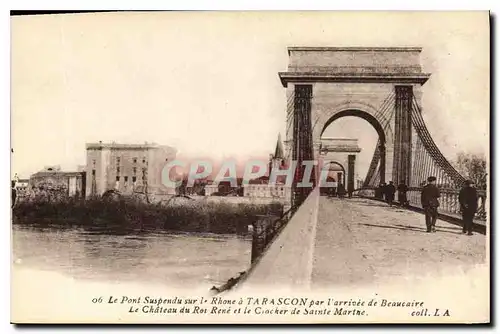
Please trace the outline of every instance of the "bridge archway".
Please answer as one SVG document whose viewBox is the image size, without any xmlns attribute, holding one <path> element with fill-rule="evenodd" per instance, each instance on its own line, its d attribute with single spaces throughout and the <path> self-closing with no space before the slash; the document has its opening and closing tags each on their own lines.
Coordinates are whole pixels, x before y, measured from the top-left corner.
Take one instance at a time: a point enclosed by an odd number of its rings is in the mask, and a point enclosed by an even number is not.
<svg viewBox="0 0 500 334">
<path fill-rule="evenodd" d="M 360 118 L 365 120 L 372 125 L 377 132 L 381 140 L 385 145 L 386 139 L 386 133 L 377 118 L 370 113 L 360 109 L 347 109 L 336 112 L 332 113 L 332 114 L 327 120 L 322 122 L 321 132 L 319 134 L 320 139 L 327 127 L 335 121 L 341 118 L 351 116 Z M 329 116 L 327 114 L 324 119 Z"/>
<path fill-rule="evenodd" d="M 329 176 L 331 172 L 334 172 L 335 173 L 335 177 L 334 177 L 337 182 L 341 182 L 340 181 L 345 185 L 346 171 L 345 167 L 339 162 L 334 160 L 329 160 L 325 162 L 325 167 L 328 167 Z M 340 171 L 342 174 L 342 180 L 339 179 L 338 174 L 338 169 L 332 170 L 331 167 L 333 166 L 331 165 L 340 167 Z"/>
<path fill-rule="evenodd" d="M 287 130 L 286 134 L 287 156 L 301 164 L 305 161 L 319 158 L 321 143 L 321 135 L 328 123 L 347 115 L 358 116 L 368 121 L 375 129 L 381 139 L 373 156 L 367 178 L 372 183 L 389 181 L 410 183 L 412 168 L 412 157 L 416 156 L 415 150 L 416 130 L 422 132 L 422 125 L 412 130 L 412 112 L 421 113 L 420 109 L 422 92 L 421 87 L 429 78 L 431 74 L 423 72 L 420 62 L 421 47 L 288 47 L 289 61 L 287 71 L 279 73 L 280 79 L 287 92 Z M 303 201 L 311 190 L 300 190 L 293 192 L 298 204 Z M 302 167 L 296 174 L 298 180 L 304 175 L 306 169 Z M 373 177 L 378 167 L 380 177 Z"/>
<path fill-rule="evenodd" d="M 313 139 L 316 143 L 320 141 L 326 129 L 337 120 L 346 117 L 355 117 L 363 120 L 369 123 L 374 129 L 378 135 L 379 140 L 378 143 L 378 148 L 380 152 L 380 168 L 379 166 L 380 181 L 385 182 L 387 166 L 387 162 L 386 143 L 389 138 L 389 145 L 392 145 L 391 137 L 392 139 L 392 132 L 387 120 L 376 114 L 375 108 L 367 107 L 371 109 L 371 113 L 361 109 L 341 109 L 323 113 L 319 116 L 317 124 L 319 131 L 313 131 Z M 385 128 L 381 123 L 387 124 Z M 318 156 L 319 152 L 314 154 Z M 344 170 L 344 179 L 345 177 L 345 168 Z"/>
</svg>

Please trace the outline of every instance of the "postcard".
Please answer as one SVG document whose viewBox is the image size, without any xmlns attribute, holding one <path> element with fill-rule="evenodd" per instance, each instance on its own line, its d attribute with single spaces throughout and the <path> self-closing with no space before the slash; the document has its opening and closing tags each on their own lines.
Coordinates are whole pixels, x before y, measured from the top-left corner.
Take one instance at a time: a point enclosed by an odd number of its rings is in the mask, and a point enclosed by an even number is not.
<svg viewBox="0 0 500 334">
<path fill-rule="evenodd" d="M 490 323 L 490 153 L 490 17 L 487 11 L 467 12 L 320 12 L 127 12 L 27 15 L 11 16 L 11 215 L 12 231 L 11 276 L 11 323 L 159 324 L 430 323 Z"/>
</svg>

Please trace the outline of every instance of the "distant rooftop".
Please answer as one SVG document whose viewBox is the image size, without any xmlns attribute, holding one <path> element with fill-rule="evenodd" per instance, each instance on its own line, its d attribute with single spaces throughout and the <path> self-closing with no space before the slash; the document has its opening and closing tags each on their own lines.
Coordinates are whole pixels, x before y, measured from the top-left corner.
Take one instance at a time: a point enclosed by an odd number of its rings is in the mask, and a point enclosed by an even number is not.
<svg viewBox="0 0 500 334">
<path fill-rule="evenodd" d="M 351 47 L 318 47 L 298 46 L 293 47 L 288 47 L 288 52 L 295 51 L 352 51 L 361 52 L 365 51 L 374 52 L 388 52 L 386 51 L 395 52 L 421 52 L 423 48 L 413 46 L 409 47 L 405 47 L 401 46 L 397 47 L 355 47 L 357 46 Z"/>
<path fill-rule="evenodd" d="M 150 143 L 146 142 L 141 144 L 132 144 L 114 143 L 116 142 L 108 143 L 104 143 L 101 142 L 97 143 L 87 143 L 86 145 L 86 149 L 97 149 L 101 148 L 118 149 L 148 149 L 161 148 L 170 147 L 165 145 L 160 145 L 156 143 Z"/>
<path fill-rule="evenodd" d="M 55 170 L 51 171 L 47 170 L 42 170 L 31 175 L 31 179 L 32 177 L 49 176 L 57 175 L 74 176 L 78 176 L 82 175 L 82 172 L 68 171 Z"/>
<path fill-rule="evenodd" d="M 73 176 L 77 175 L 81 175 L 81 172 L 77 171 L 63 171 L 59 165 L 54 165 L 52 166 L 46 166 L 41 170 L 31 175 L 30 178 L 33 177 L 47 176 L 60 175 Z"/>
</svg>

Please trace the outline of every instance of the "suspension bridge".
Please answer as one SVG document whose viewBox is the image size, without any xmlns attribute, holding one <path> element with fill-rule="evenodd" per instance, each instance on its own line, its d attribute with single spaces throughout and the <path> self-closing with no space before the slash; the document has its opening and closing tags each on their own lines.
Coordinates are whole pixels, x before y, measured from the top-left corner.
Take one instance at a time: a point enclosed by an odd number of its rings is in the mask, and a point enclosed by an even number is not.
<svg viewBox="0 0 500 334">
<path fill-rule="evenodd" d="M 288 71 L 278 73 L 287 95 L 285 156 L 298 163 L 291 195 L 291 208 L 280 218 L 259 220 L 254 228 L 254 241 L 251 267 L 236 286 L 257 284 L 284 286 L 343 284 L 362 284 L 417 271 L 421 268 L 431 269 L 437 261 L 441 264 L 439 268 L 480 264 L 485 262 L 486 242 L 483 234 L 468 237 L 461 234 L 461 227 L 447 223 L 460 221 L 459 191 L 466 180 L 442 154 L 427 128 L 422 115 L 422 87 L 432 75 L 423 71 L 420 63 L 421 47 L 366 48 L 362 47 L 290 47 Z M 337 119 L 348 116 L 360 117 L 372 125 L 379 137 L 368 172 L 361 187 L 354 188 L 355 163 L 350 158 L 344 167 L 347 177 L 347 187 L 353 190 L 355 197 L 351 199 L 322 198 L 318 189 L 319 169 L 312 172 L 312 188 L 297 187 L 297 180 L 301 180 L 306 172 L 302 162 L 322 159 L 321 137 L 326 128 Z M 436 234 L 425 234 L 425 220 L 421 212 L 420 193 L 428 176 L 435 176 L 441 193 L 438 225 L 439 242 L 434 238 Z M 413 210 L 391 207 L 375 199 L 375 191 L 380 184 L 388 181 L 408 185 L 408 199 Z M 474 222 L 484 234 L 487 229 L 487 199 L 485 190 L 478 190 L 478 209 Z M 429 113 L 439 111 L 425 110 Z"/>
</svg>

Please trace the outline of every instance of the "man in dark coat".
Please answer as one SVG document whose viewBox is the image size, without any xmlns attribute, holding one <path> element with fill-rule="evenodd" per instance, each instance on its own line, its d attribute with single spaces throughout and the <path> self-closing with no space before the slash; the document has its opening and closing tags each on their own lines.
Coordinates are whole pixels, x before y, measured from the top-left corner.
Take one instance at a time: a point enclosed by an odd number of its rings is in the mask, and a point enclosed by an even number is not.
<svg viewBox="0 0 500 334">
<path fill-rule="evenodd" d="M 387 185 L 384 181 L 383 183 L 381 183 L 380 187 L 381 195 L 381 199 L 385 200 L 386 201 L 387 201 L 387 197 L 386 195 L 387 189 L 386 191 Z"/>
<path fill-rule="evenodd" d="M 15 187 L 16 183 L 15 181 L 11 181 L 11 207 L 12 209 L 15 205 L 16 200 L 17 196 L 17 192 Z"/>
<path fill-rule="evenodd" d="M 380 183 L 375 189 L 375 197 L 379 199 L 383 198 L 382 189 L 382 183 Z"/>
<path fill-rule="evenodd" d="M 354 189 L 354 187 L 350 184 L 348 184 L 348 191 L 347 189 L 348 197 L 351 198 L 352 198 L 353 193 Z"/>
<path fill-rule="evenodd" d="M 424 186 L 421 193 L 421 203 L 425 213 L 426 224 L 427 228 L 427 232 L 436 232 L 435 224 L 437 219 L 439 203 L 440 192 L 436 185 L 435 186 L 436 179 L 434 176 L 430 176 L 427 181 L 429 182 Z"/>
<path fill-rule="evenodd" d="M 402 182 L 398 186 L 398 200 L 400 204 L 401 207 L 404 207 L 408 205 L 407 196 L 408 186 L 407 188 L 406 184 Z"/>
<path fill-rule="evenodd" d="M 346 194 L 346 190 L 343 184 L 339 182 L 338 185 L 337 189 L 337 193 L 339 198 L 344 198 L 345 194 Z"/>
<path fill-rule="evenodd" d="M 459 196 L 459 200 L 462 214 L 463 218 L 463 233 L 467 233 L 468 235 L 472 235 L 473 222 L 473 218 L 477 210 L 478 206 L 478 198 L 477 193 L 474 182 L 467 180 L 464 187 L 460 191 Z"/>
<path fill-rule="evenodd" d="M 394 200 L 396 189 L 393 183 L 393 181 L 390 181 L 388 185 L 385 187 L 386 199 L 387 203 L 391 206 L 392 206 Z"/>
</svg>

